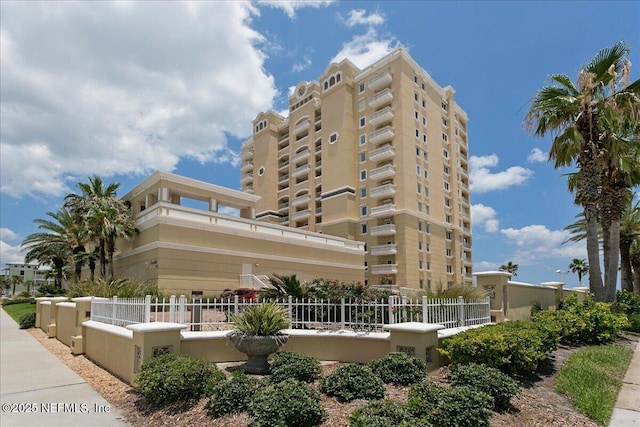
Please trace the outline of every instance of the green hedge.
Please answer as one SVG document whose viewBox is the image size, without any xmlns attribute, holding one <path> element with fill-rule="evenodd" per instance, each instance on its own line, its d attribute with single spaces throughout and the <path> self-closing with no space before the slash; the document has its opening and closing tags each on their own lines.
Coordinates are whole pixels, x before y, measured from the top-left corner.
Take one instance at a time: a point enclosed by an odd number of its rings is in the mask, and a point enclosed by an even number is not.
<svg viewBox="0 0 640 427">
<path fill-rule="evenodd" d="M 369 366 L 373 372 L 381 378 L 384 383 L 399 385 L 410 385 L 420 381 L 426 376 L 426 365 L 422 360 L 401 352 L 392 352 L 383 358 L 369 363 Z"/>
<path fill-rule="evenodd" d="M 518 395 L 520 391 L 519 384 L 512 378 L 498 370 L 484 365 L 474 364 L 467 365 L 451 365 L 451 386 L 467 386 L 489 395 L 494 399 L 494 409 L 498 411 L 504 411 L 510 407 L 510 399 Z"/>
<path fill-rule="evenodd" d="M 290 426 L 309 427 L 319 425 L 326 416 L 326 412 L 320 403 L 321 395 L 306 384 L 293 379 L 289 379 L 259 390 L 249 405 L 248 413 L 255 417 L 252 427 L 286 427 Z"/>
<path fill-rule="evenodd" d="M 334 396 L 343 401 L 349 401 L 357 399 L 382 399 L 385 390 L 383 381 L 371 371 L 368 367 L 353 363 L 341 366 L 331 374 L 321 379 L 320 383 L 322 392 L 330 396 Z"/>
<path fill-rule="evenodd" d="M 280 382 L 291 378 L 303 382 L 310 383 L 319 377 L 321 370 L 321 364 L 316 358 L 307 355 L 291 352 L 282 351 L 275 354 L 272 359 L 270 365 L 270 373 L 271 371 L 270 382 L 275 383 Z"/>
</svg>

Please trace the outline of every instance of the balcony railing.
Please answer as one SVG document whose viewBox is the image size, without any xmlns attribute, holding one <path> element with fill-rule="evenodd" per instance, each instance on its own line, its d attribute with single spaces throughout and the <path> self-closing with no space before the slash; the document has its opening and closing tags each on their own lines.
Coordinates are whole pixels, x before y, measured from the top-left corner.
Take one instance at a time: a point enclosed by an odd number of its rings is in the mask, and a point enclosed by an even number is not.
<svg viewBox="0 0 640 427">
<path fill-rule="evenodd" d="M 294 163 L 296 163 L 302 160 L 307 159 L 310 155 L 310 151 L 307 149 L 294 155 L 291 161 Z"/>
<path fill-rule="evenodd" d="M 254 177 L 253 174 L 249 173 L 241 177 L 240 182 L 243 184 L 253 182 Z"/>
<path fill-rule="evenodd" d="M 252 162 L 246 162 L 246 163 L 242 165 L 241 170 L 243 172 L 251 171 L 253 169 L 254 165 Z"/>
<path fill-rule="evenodd" d="M 372 265 L 371 268 L 371 274 L 378 275 L 393 275 L 398 273 L 398 268 L 397 264 L 381 264 L 379 265 Z"/>
<path fill-rule="evenodd" d="M 371 134 L 368 139 L 371 144 L 378 145 L 392 140 L 394 136 L 394 132 L 392 126 L 387 126 L 383 128 L 376 131 Z"/>
<path fill-rule="evenodd" d="M 386 72 L 381 73 L 369 80 L 368 85 L 372 90 L 377 91 L 387 87 L 391 84 L 392 80 L 392 74 L 388 71 L 384 71 Z"/>
<path fill-rule="evenodd" d="M 370 217 L 379 218 L 383 218 L 392 216 L 395 214 L 396 208 L 395 204 L 385 204 L 385 205 L 373 207 L 370 212 Z"/>
<path fill-rule="evenodd" d="M 389 144 L 382 147 L 371 152 L 369 156 L 369 160 L 376 162 L 389 159 L 395 157 L 395 152 L 392 145 Z"/>
<path fill-rule="evenodd" d="M 295 178 L 304 175 L 308 175 L 308 174 L 311 169 L 310 165 L 306 164 L 306 165 L 300 167 L 294 170 L 291 175 Z"/>
<path fill-rule="evenodd" d="M 394 224 L 383 224 L 385 225 L 376 226 L 372 227 L 370 232 L 371 236 L 382 236 L 395 235 L 396 233 L 396 225 Z"/>
<path fill-rule="evenodd" d="M 386 184 L 381 186 L 372 188 L 370 192 L 370 197 L 375 198 L 387 197 L 392 196 L 396 194 L 396 190 L 395 185 L 391 184 Z"/>
<path fill-rule="evenodd" d="M 372 97 L 368 99 L 368 104 L 370 108 L 376 109 L 391 103 L 393 99 L 393 95 L 390 89 L 386 89 Z"/>
<path fill-rule="evenodd" d="M 370 178 L 374 180 L 380 180 L 393 177 L 395 174 L 395 167 L 391 164 L 390 164 L 374 169 L 370 171 Z"/>
<path fill-rule="evenodd" d="M 305 195 L 300 196 L 293 199 L 292 204 L 294 206 L 299 206 L 305 204 L 306 204 L 311 200 L 311 196 L 309 194 L 305 194 Z"/>
<path fill-rule="evenodd" d="M 285 182 L 289 180 L 289 175 L 287 174 L 283 174 L 285 175 L 281 175 L 278 180 L 279 183 Z"/>
<path fill-rule="evenodd" d="M 248 160 L 253 158 L 253 150 L 246 150 L 242 152 L 241 156 L 242 160 Z"/>
<path fill-rule="evenodd" d="M 310 126 L 310 121 L 308 120 L 304 120 L 304 121 L 294 126 L 292 133 L 295 135 L 297 135 L 308 129 Z"/>
<path fill-rule="evenodd" d="M 307 218 L 312 215 L 311 214 L 310 210 L 307 209 L 305 210 L 294 213 L 291 217 L 293 221 L 296 221 L 302 219 Z"/>
<path fill-rule="evenodd" d="M 369 123 L 374 126 L 378 126 L 390 121 L 393 119 L 393 111 L 389 106 L 383 109 L 370 116 Z"/>
<path fill-rule="evenodd" d="M 386 255 L 392 255 L 397 254 L 397 248 L 396 244 L 387 244 L 383 245 L 373 246 L 371 249 L 371 255 L 377 256 Z"/>
</svg>

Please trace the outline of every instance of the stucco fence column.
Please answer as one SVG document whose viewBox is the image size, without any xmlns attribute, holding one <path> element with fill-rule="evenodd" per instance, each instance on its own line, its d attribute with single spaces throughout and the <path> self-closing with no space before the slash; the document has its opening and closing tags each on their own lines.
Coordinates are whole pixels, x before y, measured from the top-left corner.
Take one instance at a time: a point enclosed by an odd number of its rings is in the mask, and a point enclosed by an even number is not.
<svg viewBox="0 0 640 427">
<path fill-rule="evenodd" d="M 129 325 L 125 327 L 133 332 L 134 359 L 132 379 L 145 362 L 153 357 L 168 353 L 174 353 L 181 354 L 181 331 L 188 327 L 183 324 L 163 322 L 154 322 Z"/>
<path fill-rule="evenodd" d="M 384 325 L 384 329 L 390 330 L 390 350 L 393 352 L 403 352 L 421 359 L 426 365 L 429 372 L 434 371 L 440 367 L 440 356 L 437 350 L 438 344 L 438 331 L 446 328 L 442 325 L 438 324 L 430 324 L 418 322 L 409 322 L 405 323 Z"/>
<path fill-rule="evenodd" d="M 47 328 L 46 333 L 49 338 L 53 338 L 57 336 L 57 322 L 58 310 L 57 303 L 68 301 L 68 297 L 54 297 L 49 299 L 50 307 L 49 315 L 49 319 L 42 318 L 40 323 L 47 322 Z"/>
</svg>

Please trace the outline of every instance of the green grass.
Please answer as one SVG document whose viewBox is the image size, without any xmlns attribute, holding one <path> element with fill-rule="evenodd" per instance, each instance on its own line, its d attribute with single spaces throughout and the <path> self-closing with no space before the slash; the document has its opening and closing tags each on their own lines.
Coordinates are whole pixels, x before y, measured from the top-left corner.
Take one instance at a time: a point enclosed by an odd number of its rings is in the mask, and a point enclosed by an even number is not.
<svg viewBox="0 0 640 427">
<path fill-rule="evenodd" d="M 36 305 L 29 303 L 21 303 L 19 304 L 14 304 L 3 306 L 3 308 L 7 314 L 9 314 L 14 320 L 17 324 L 19 318 L 22 314 L 29 313 L 35 313 L 36 309 Z"/>
<path fill-rule="evenodd" d="M 611 345 L 607 346 L 595 346 L 583 348 L 569 357 L 560 371 L 556 379 L 556 390 L 570 397 L 573 405 L 581 412 L 602 425 L 608 425 L 623 378 L 633 355 L 633 351 L 625 348 Z"/>
</svg>

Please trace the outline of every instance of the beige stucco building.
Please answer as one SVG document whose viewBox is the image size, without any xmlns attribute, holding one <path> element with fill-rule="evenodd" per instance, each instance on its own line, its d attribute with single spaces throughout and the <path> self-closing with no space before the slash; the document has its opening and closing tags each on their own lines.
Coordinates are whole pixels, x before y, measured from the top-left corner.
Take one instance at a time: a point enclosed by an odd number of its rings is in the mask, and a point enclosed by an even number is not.
<svg viewBox="0 0 640 427">
<path fill-rule="evenodd" d="M 317 81 L 299 83 L 289 101 L 288 118 L 271 111 L 258 115 L 253 123 L 253 136 L 242 145 L 241 183 L 244 192 L 261 196 L 256 202 L 256 218 L 261 221 L 366 242 L 364 265 L 368 284 L 390 283 L 409 288 L 446 287 L 455 284 L 472 284 L 472 262 L 467 127 L 467 114 L 455 103 L 454 90 L 449 86 L 442 88 L 400 47 L 362 71 L 348 60 L 330 65 Z"/>
<path fill-rule="evenodd" d="M 201 292 L 205 295 L 216 295 L 226 288 L 259 287 L 274 273 L 283 275 L 296 274 L 303 281 L 320 277 L 348 281 L 364 281 L 364 243 L 333 236 L 299 230 L 255 220 L 255 209 L 260 197 L 165 172 L 156 172 L 122 197 L 131 203 L 139 232 L 133 240 L 118 242 L 114 265 L 116 276 L 156 281 L 166 293 L 190 295 L 194 292 Z"/>
</svg>

